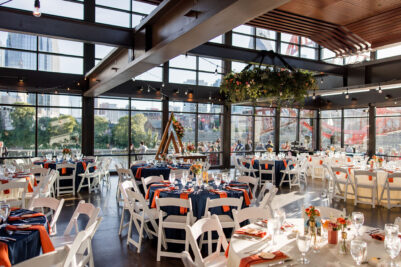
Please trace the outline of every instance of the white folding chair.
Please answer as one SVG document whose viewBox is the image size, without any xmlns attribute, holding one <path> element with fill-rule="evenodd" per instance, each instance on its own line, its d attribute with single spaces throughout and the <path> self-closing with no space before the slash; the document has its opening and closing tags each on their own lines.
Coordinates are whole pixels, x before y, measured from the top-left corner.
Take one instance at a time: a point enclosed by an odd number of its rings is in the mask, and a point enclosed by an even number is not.
<svg viewBox="0 0 401 267">
<path fill-rule="evenodd" d="M 157 210 L 159 214 L 158 242 L 157 251 L 157 261 L 160 261 L 161 256 L 168 257 L 173 257 L 180 258 L 181 254 L 180 253 L 164 251 L 161 248 L 162 242 L 169 243 L 185 244 L 185 251 L 188 251 L 188 240 L 174 239 L 173 238 L 169 239 L 166 238 L 164 231 L 165 228 L 172 229 L 185 229 L 186 226 L 192 224 L 194 220 L 192 209 L 192 204 L 190 199 L 170 198 L 157 198 L 156 200 Z M 165 214 L 161 209 L 166 206 L 173 206 L 187 209 L 187 213 L 184 215 L 168 215 L 164 218 Z"/>
<path fill-rule="evenodd" d="M 127 205 L 130 213 L 129 230 L 128 229 L 127 245 L 132 244 L 137 248 L 137 253 L 141 253 L 141 247 L 143 236 L 144 230 L 148 236 L 152 240 L 153 236 L 158 237 L 158 233 L 156 232 L 159 228 L 156 222 L 158 215 L 158 211 L 155 209 L 149 209 L 145 202 L 144 198 L 140 192 L 135 192 L 131 190 L 126 190 L 127 196 Z M 138 232 L 139 236 L 137 241 L 132 238 L 132 224 L 133 222 Z M 147 222 L 151 224 L 153 228 L 153 231 L 147 226 Z M 162 211 L 163 216 L 166 214 Z M 126 180 L 123 184 L 128 182 Z M 160 240 L 160 237 L 157 239 Z"/>
<path fill-rule="evenodd" d="M 76 169 L 76 164 L 57 164 L 55 169 L 59 171 L 59 175 L 57 179 L 56 187 L 57 197 L 59 197 L 61 193 L 62 194 L 73 194 L 74 197 L 75 195 L 75 189 Z M 60 182 L 63 181 L 71 181 L 71 185 L 61 185 Z M 63 174 L 63 169 L 67 170 L 67 173 L 70 171 L 72 173 L 68 174 Z"/>
<path fill-rule="evenodd" d="M 145 195 L 147 193 L 148 189 L 148 185 L 153 184 L 151 183 L 156 183 L 164 181 L 163 175 L 159 175 L 161 176 L 149 176 L 145 178 L 143 177 L 141 178 L 142 184 L 144 191 Z"/>
<path fill-rule="evenodd" d="M 249 208 L 245 208 L 238 211 L 237 210 L 233 210 L 233 214 L 235 225 L 235 230 L 238 230 L 240 227 L 240 223 L 244 222 L 245 220 L 249 220 L 251 224 L 252 223 L 259 219 L 266 220 L 273 217 L 269 209 L 261 207 L 247 207 Z"/>
<path fill-rule="evenodd" d="M 181 257 L 186 264 L 188 264 L 184 266 L 193 266 L 204 267 L 209 266 L 220 267 L 227 266 L 227 260 L 223 253 L 221 253 L 221 246 L 225 252 L 228 248 L 228 244 L 221 225 L 217 216 L 213 215 L 212 217 L 208 218 L 204 218 L 199 220 L 191 226 L 187 224 L 185 228 L 186 232 L 186 240 L 188 240 L 193 252 L 195 257 L 195 261 L 192 261 L 187 251 L 183 252 Z M 216 248 L 214 252 L 203 258 L 197 242 L 197 239 L 203 234 L 207 232 L 212 232 L 216 231 L 218 235 L 218 240 Z"/>
<path fill-rule="evenodd" d="M 337 218 L 346 216 L 346 209 L 344 208 L 341 210 L 325 206 L 317 206 L 315 207 L 320 213 L 320 217 L 323 219 L 337 219 Z"/>
<path fill-rule="evenodd" d="M 118 176 L 118 181 L 116 193 L 117 202 L 119 203 L 125 199 L 122 198 L 122 194 L 119 185 L 125 181 L 134 181 L 133 184 L 134 188 L 136 192 L 140 192 L 139 188 L 131 169 L 118 168 L 116 169 Z"/>
<path fill-rule="evenodd" d="M 16 267 L 23 267 L 42 266 L 63 267 L 67 265 L 64 265 L 64 264 L 70 251 L 70 247 L 68 246 L 64 246 L 63 248 L 50 252 L 41 255 L 24 261 L 13 266 Z"/>
<path fill-rule="evenodd" d="M 39 198 L 34 198 L 29 205 L 28 210 L 32 210 L 40 208 L 43 214 L 44 212 L 44 208 L 50 209 L 49 213 L 46 214 L 46 217 L 51 216 L 50 225 L 50 235 L 56 235 L 57 233 L 57 226 L 56 224 L 62 208 L 64 203 L 64 199 L 59 200 L 55 198 L 47 198 L 37 197 Z"/>
<path fill-rule="evenodd" d="M 379 202 L 381 204 L 383 200 L 387 200 L 387 208 L 390 209 L 394 207 L 401 207 L 400 198 L 391 198 L 391 192 L 400 192 L 401 190 L 401 172 L 399 172 L 391 173 L 387 172 L 387 176 L 383 187 L 382 190 Z M 385 199 L 384 197 L 383 199 L 384 193 L 386 190 L 387 192 Z M 391 202 L 398 201 L 398 205 Z"/>
<path fill-rule="evenodd" d="M 324 163 L 324 158 L 316 157 L 312 157 L 311 167 L 312 175 L 312 180 L 316 179 L 324 179 L 324 170 L 323 165 L 325 162 Z"/>
<path fill-rule="evenodd" d="M 371 204 L 374 209 L 378 198 L 377 174 L 377 173 L 373 171 L 359 170 L 354 170 L 354 174 L 355 194 L 354 205 L 357 205 L 357 203 L 370 204 Z M 359 194 L 359 189 L 371 190 L 371 196 L 363 196 Z M 363 199 L 367 199 L 369 201 L 364 201 Z"/>
<path fill-rule="evenodd" d="M 288 183 L 290 188 L 290 189 L 295 185 L 299 187 L 300 187 L 299 174 L 299 170 L 300 170 L 297 163 L 292 160 L 289 160 L 285 169 L 280 172 L 283 173 L 283 176 L 280 182 L 279 186 L 281 187 L 283 183 Z"/>
<path fill-rule="evenodd" d="M 71 244 L 73 241 L 75 236 L 70 234 L 74 227 L 77 234 L 79 231 L 78 222 L 78 218 L 81 214 L 86 215 L 89 219 L 84 229 L 88 229 L 97 219 L 101 208 L 96 208 L 93 204 L 89 203 L 85 203 L 85 201 L 81 200 L 75 210 L 62 236 L 55 236 L 50 238 L 54 246 L 55 247 L 59 247 L 67 244 Z"/>
<path fill-rule="evenodd" d="M 183 251 L 181 254 L 181 259 L 184 265 L 184 267 L 197 267 L 197 266 L 193 261 L 190 255 L 187 251 Z"/>
<path fill-rule="evenodd" d="M 112 158 L 108 157 L 103 159 L 99 167 L 100 177 L 102 184 L 103 186 L 106 182 L 106 184 L 109 188 L 111 186 L 110 179 L 110 170 L 109 170 L 111 162 L 112 162 Z"/>
<path fill-rule="evenodd" d="M 208 198 L 206 203 L 205 212 L 203 218 L 209 217 L 212 215 L 214 215 L 210 209 L 215 208 L 223 208 L 224 205 L 233 209 L 240 210 L 242 206 L 243 201 L 243 197 L 238 198 L 220 198 L 212 199 Z M 235 226 L 234 220 L 229 215 L 225 214 L 216 214 L 221 224 L 222 228 L 234 228 Z M 217 240 L 212 240 L 212 233 L 208 231 L 208 251 L 210 255 L 212 252 L 212 242 L 217 242 Z M 200 247 L 202 248 L 204 241 L 204 236 L 202 235 L 200 243 Z"/>
<path fill-rule="evenodd" d="M 30 173 L 32 173 L 39 182 L 41 182 L 43 178 L 50 174 L 51 169 L 47 168 L 43 168 L 39 167 L 40 168 L 30 168 Z"/>
<path fill-rule="evenodd" d="M 0 184 L 0 199 L 10 205 L 10 207 L 25 208 L 25 198 L 28 186 L 28 181 L 21 182 L 17 181 L 8 181 L 8 183 Z"/>
<path fill-rule="evenodd" d="M 260 191 L 259 192 L 255 205 L 259 205 L 262 200 L 265 196 L 267 190 L 270 194 L 275 187 L 277 193 L 278 190 L 275 185 L 267 180 L 266 180 L 263 185 Z"/>
<path fill-rule="evenodd" d="M 77 190 L 78 194 L 82 188 L 87 187 L 89 193 L 96 190 L 96 189 L 100 189 L 100 177 L 101 173 L 97 169 L 96 163 L 88 163 L 85 172 L 78 175 L 81 177 L 81 180 Z M 95 168 L 96 166 L 96 169 L 91 172 L 91 169 Z"/>
<path fill-rule="evenodd" d="M 271 181 L 271 183 L 275 184 L 275 161 L 265 160 L 259 160 L 259 183 L 261 183 L 264 181 Z M 264 176 L 269 176 L 270 174 L 271 179 L 263 179 Z"/>
<path fill-rule="evenodd" d="M 259 180 L 258 178 L 254 178 L 250 176 L 240 176 L 239 178 L 238 176 L 237 182 L 244 183 L 248 184 L 249 187 L 251 187 L 253 198 L 253 200 L 251 201 L 255 202 L 257 198 L 256 195 L 256 191 L 259 184 Z"/>
<path fill-rule="evenodd" d="M 242 157 L 240 157 L 234 156 L 234 163 L 235 167 L 234 174 L 234 178 L 237 177 L 237 172 L 238 172 L 240 176 L 245 175 L 245 168 L 242 163 Z"/>
<path fill-rule="evenodd" d="M 347 169 L 338 167 L 332 167 L 328 169 L 330 175 L 333 182 L 333 191 L 330 195 L 330 203 L 333 198 L 342 199 L 346 202 L 348 194 L 348 187 L 351 186 L 353 193 L 351 193 L 351 195 L 355 195 L 355 189 L 354 184 L 351 180 L 349 171 Z M 345 187 L 342 190 L 341 186 Z"/>
<path fill-rule="evenodd" d="M 252 159 L 248 159 L 244 157 L 242 160 L 241 165 L 244 161 L 245 162 L 244 171 L 244 175 L 250 176 L 257 177 L 257 173 L 258 169 L 255 169 L 252 163 L 253 161 Z M 247 164 L 248 166 L 248 167 L 246 166 Z"/>
</svg>

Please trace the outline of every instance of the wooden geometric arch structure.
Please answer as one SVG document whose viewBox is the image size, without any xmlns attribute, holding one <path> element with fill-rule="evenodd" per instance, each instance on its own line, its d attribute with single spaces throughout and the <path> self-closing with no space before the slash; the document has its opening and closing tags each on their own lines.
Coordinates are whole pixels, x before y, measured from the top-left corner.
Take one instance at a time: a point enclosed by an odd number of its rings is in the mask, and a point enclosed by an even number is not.
<svg viewBox="0 0 401 267">
<path fill-rule="evenodd" d="M 155 157 L 156 160 L 160 160 L 162 155 L 167 155 L 168 153 L 168 149 L 171 142 L 172 142 L 174 149 L 176 153 L 184 152 L 184 148 L 181 139 L 177 134 L 172 124 L 174 116 L 174 113 L 171 113 L 171 114 L 163 134 L 159 148 Z M 177 143 L 178 140 L 178 145 Z"/>
</svg>

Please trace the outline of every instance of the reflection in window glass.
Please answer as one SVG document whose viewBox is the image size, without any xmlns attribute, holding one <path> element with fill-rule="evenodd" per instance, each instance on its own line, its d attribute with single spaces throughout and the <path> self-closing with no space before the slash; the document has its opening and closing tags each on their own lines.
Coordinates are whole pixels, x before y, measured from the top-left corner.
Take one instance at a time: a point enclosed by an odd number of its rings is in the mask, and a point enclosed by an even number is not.
<svg viewBox="0 0 401 267">
<path fill-rule="evenodd" d="M 129 27 L 130 19 L 130 14 L 125 12 L 121 12 L 113 10 L 97 7 L 96 8 L 96 22 L 101 23 L 118 26 L 125 27 Z"/>
<path fill-rule="evenodd" d="M 315 110 L 309 110 L 303 109 L 301 110 L 300 111 L 300 117 L 303 118 L 316 118 L 317 114 L 317 111 Z"/>
<path fill-rule="evenodd" d="M 237 152 L 242 151 L 252 151 L 252 147 L 248 144 L 251 144 L 253 132 L 252 120 L 252 116 L 231 116 L 231 151 Z"/>
<path fill-rule="evenodd" d="M 344 118 L 344 141 L 345 147 L 350 146 L 356 152 L 366 152 L 367 150 L 368 125 L 368 118 Z"/>
<path fill-rule="evenodd" d="M 222 127 L 222 119 L 223 121 L 222 115 L 218 115 L 200 114 L 198 117 L 198 146 L 203 147 L 202 152 L 217 152 L 222 150 L 221 137 L 222 131 L 221 133 Z M 218 164 L 213 164 L 216 165 Z"/>
<path fill-rule="evenodd" d="M 288 150 L 287 148 L 289 145 L 290 147 L 292 142 L 296 141 L 297 127 L 297 118 L 280 118 L 280 150 Z"/>
<path fill-rule="evenodd" d="M 148 4 L 140 1 L 132 1 L 132 12 L 135 12 L 143 14 L 149 14 L 158 6 L 156 5 Z"/>
<path fill-rule="evenodd" d="M 2 91 L 1 93 L 0 91 L 0 103 L 3 104 L 23 105 L 35 105 L 36 101 L 36 94 L 32 94 L 13 92 L 6 92 Z"/>
<path fill-rule="evenodd" d="M 182 143 L 183 141 L 185 148 L 187 143 L 191 143 L 194 144 L 195 136 L 196 114 L 182 113 L 174 113 L 174 115 L 175 119 L 181 123 L 184 128 L 185 133 L 183 138 L 182 139 Z"/>
<path fill-rule="evenodd" d="M 283 117 L 297 117 L 298 113 L 298 109 L 294 108 L 281 108 L 280 111 L 280 116 Z"/>
<path fill-rule="evenodd" d="M 119 98 L 107 98 L 97 97 L 99 98 L 95 98 L 95 102 L 94 106 L 95 108 L 106 109 L 129 109 L 129 100 L 125 98 L 117 99 Z"/>
<path fill-rule="evenodd" d="M 217 43 L 222 44 L 223 42 L 223 36 L 221 35 L 219 36 L 218 36 L 208 41 L 212 43 Z"/>
<path fill-rule="evenodd" d="M 110 46 L 95 44 L 95 58 L 100 59 L 102 59 L 114 49 L 114 47 Z"/>
<path fill-rule="evenodd" d="M 256 28 L 256 36 L 257 36 L 270 39 L 276 39 L 276 32 L 274 31 L 269 30 L 260 28 Z"/>
<path fill-rule="evenodd" d="M 215 72 L 217 68 L 217 72 L 220 73 L 222 72 L 221 65 L 222 67 L 222 60 L 218 59 L 214 59 L 210 58 L 199 57 L 199 70 L 213 72 Z"/>
<path fill-rule="evenodd" d="M 134 78 L 138 80 L 156 81 L 161 82 L 162 80 L 162 68 L 160 67 L 155 67 L 151 69 L 136 77 Z"/>
<path fill-rule="evenodd" d="M 311 119 L 300 119 L 300 143 L 302 147 L 304 147 L 309 150 L 313 150 L 315 149 L 314 144 L 315 144 L 316 132 L 316 125 L 317 119 L 313 118 L 309 118 Z"/>
<path fill-rule="evenodd" d="M 341 110 L 323 110 L 325 111 L 321 111 L 321 118 L 341 118 L 342 114 L 341 116 Z"/>
<path fill-rule="evenodd" d="M 259 117 L 259 116 L 255 118 L 255 151 L 264 151 L 269 147 L 274 146 L 274 129 L 275 125 L 274 121 L 274 117 Z"/>
<path fill-rule="evenodd" d="M 187 102 L 176 102 L 170 101 L 169 104 L 169 111 L 180 112 L 196 112 L 196 104 Z"/>
<path fill-rule="evenodd" d="M 261 107 L 255 107 L 256 114 L 258 115 L 273 116 L 275 115 L 275 111 L 277 111 L 273 108 Z"/>
<path fill-rule="evenodd" d="M 80 96 L 66 95 L 62 95 L 42 94 L 38 94 L 38 105 L 41 106 L 49 106 L 70 107 L 82 107 L 82 97 Z"/>
<path fill-rule="evenodd" d="M 249 106 L 245 106 L 233 105 L 231 109 L 231 113 L 234 114 L 248 115 L 252 115 L 253 113 L 253 107 Z"/>
<path fill-rule="evenodd" d="M 57 39 L 45 37 L 39 37 L 39 51 L 55 53 L 70 55 L 83 56 L 83 43 L 79 42 L 64 40 Z"/>
<path fill-rule="evenodd" d="M 222 113 L 222 105 L 209 104 L 205 104 L 199 103 L 198 106 L 198 112 L 201 113 Z"/>
<path fill-rule="evenodd" d="M 49 153 L 56 154 L 61 153 L 63 148 L 68 148 L 72 149 L 72 153 L 80 152 L 81 148 L 81 137 L 82 115 L 82 109 L 54 108 L 49 108 L 38 108 L 38 152 L 39 156 L 43 156 Z"/>
<path fill-rule="evenodd" d="M 276 49 L 276 41 L 267 40 L 258 38 L 256 38 L 256 49 L 259 50 L 264 50 L 271 51 L 269 50 L 275 51 Z"/>
<path fill-rule="evenodd" d="M 368 117 L 368 114 L 367 109 L 344 109 L 344 117 Z"/>
<path fill-rule="evenodd" d="M 299 42 L 299 36 L 294 35 L 285 33 L 281 33 L 281 41 L 292 43 L 298 44 Z"/>
<path fill-rule="evenodd" d="M 310 39 L 306 37 L 300 37 L 301 39 L 301 45 L 304 46 L 314 47 L 318 47 L 317 43 L 316 43 Z"/>
<path fill-rule="evenodd" d="M 0 31 L 0 47 L 13 48 L 27 50 L 31 50 L 36 51 L 37 47 L 37 43 L 36 36 L 31 35 Z"/>
<path fill-rule="evenodd" d="M 323 60 L 324 59 L 332 58 L 336 57 L 336 54 L 332 51 L 326 48 L 322 48 L 321 51 L 322 51 L 321 54 L 322 52 L 321 56 Z"/>
<path fill-rule="evenodd" d="M 83 74 L 83 59 L 81 58 L 77 58 L 62 56 L 49 55 L 43 54 L 39 54 L 39 60 L 38 69 L 43 71 L 58 72 L 64 73 Z"/>
<path fill-rule="evenodd" d="M 280 46 L 280 53 L 285 55 L 294 56 L 299 56 L 299 46 L 295 44 L 283 43 L 281 43 Z"/>
<path fill-rule="evenodd" d="M 232 45 L 234 46 L 246 48 L 253 49 L 254 47 L 254 38 L 250 36 L 246 36 L 238 34 L 233 33 L 232 36 Z"/>
<path fill-rule="evenodd" d="M 354 64 L 360 62 L 366 61 L 370 59 L 370 52 L 365 52 L 363 53 L 359 53 L 356 55 L 349 56 L 344 58 L 344 63 L 347 64 Z"/>
<path fill-rule="evenodd" d="M 198 85 L 211 86 L 215 87 L 219 87 L 221 83 L 221 75 L 219 74 L 209 73 L 199 72 L 198 75 L 199 78 Z"/>
<path fill-rule="evenodd" d="M 140 154 L 143 153 L 156 154 L 158 146 L 159 141 L 160 141 L 163 129 L 162 128 L 162 113 L 160 112 L 140 111 L 142 112 L 131 112 L 131 141 L 133 145 L 132 153 L 136 153 Z M 148 149 L 146 152 L 140 148 L 140 142 L 144 142 L 144 144 Z M 155 155 L 147 157 L 141 156 L 140 155 L 140 159 L 151 159 Z"/>
<path fill-rule="evenodd" d="M 116 110 L 97 110 L 96 108 L 94 119 L 94 140 L 95 153 L 96 155 L 107 154 L 128 154 L 128 111 Z"/>
<path fill-rule="evenodd" d="M 317 59 L 317 49 L 313 48 L 305 47 L 301 47 L 301 52 L 300 50 L 301 54 L 300 57 L 310 59 Z"/>
<path fill-rule="evenodd" d="M 161 111 L 162 109 L 162 102 L 160 101 L 153 101 L 135 100 L 131 100 L 131 109 L 134 110 L 144 110 Z"/>
<path fill-rule="evenodd" d="M 196 85 L 196 73 L 195 71 L 191 71 L 175 69 L 170 68 L 169 71 L 169 82 L 174 83 L 187 84 L 191 84 Z"/>
<path fill-rule="evenodd" d="M 10 50 L 0 49 L 0 55 L 4 55 L 4 60 L 0 60 L 0 67 L 7 67 L 12 68 L 25 69 L 36 70 L 37 61 L 36 60 L 36 53 L 30 52 L 12 51 Z"/>
<path fill-rule="evenodd" d="M 0 109 L 0 113 L 2 121 L 2 126 L 0 130 L 1 141 L 3 141 L 4 145 L 8 150 L 8 157 L 25 156 L 34 156 L 35 146 L 35 107 L 1 106 Z M 3 100 L 5 102 L 12 102 L 11 98 L 9 101 Z M 2 99 L 4 97 L 2 94 Z"/>
<path fill-rule="evenodd" d="M 396 156 L 400 156 L 401 147 L 400 144 L 401 136 L 400 138 L 401 128 L 401 107 L 392 107 L 390 108 L 376 108 L 376 153 L 383 155 Z"/>
<path fill-rule="evenodd" d="M 339 149 L 341 146 L 341 119 L 339 118 L 328 118 L 320 120 L 321 126 L 321 145 L 323 150 L 330 149 L 331 146 L 336 147 L 334 148 Z"/>
<path fill-rule="evenodd" d="M 196 58 L 197 57 L 193 56 L 180 55 L 174 58 L 169 61 L 169 65 L 170 67 L 174 67 L 188 69 L 196 69 Z"/>
</svg>

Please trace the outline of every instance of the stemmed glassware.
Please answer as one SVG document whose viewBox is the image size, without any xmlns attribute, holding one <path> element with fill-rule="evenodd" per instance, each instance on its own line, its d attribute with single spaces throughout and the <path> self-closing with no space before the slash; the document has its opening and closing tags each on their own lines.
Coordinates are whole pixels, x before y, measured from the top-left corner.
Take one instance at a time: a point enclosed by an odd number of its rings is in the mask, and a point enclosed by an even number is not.
<svg viewBox="0 0 401 267">
<path fill-rule="evenodd" d="M 63 156 L 62 155 L 61 153 L 58 153 L 56 157 L 58 162 L 60 162 L 61 161 Z"/>
<path fill-rule="evenodd" d="M 171 184 L 174 184 L 175 183 L 175 179 L 176 179 L 175 173 L 170 173 L 169 180 Z"/>
<path fill-rule="evenodd" d="M 366 258 L 367 250 L 367 244 L 365 241 L 359 240 L 352 240 L 351 243 L 351 250 L 350 250 L 352 257 L 356 263 L 356 265 L 361 265 L 361 264 L 364 260 Z"/>
<path fill-rule="evenodd" d="M 7 169 L 9 173 L 13 176 L 16 170 L 16 166 L 15 166 L 11 164 L 9 164 L 8 166 L 7 164 Z"/>
<path fill-rule="evenodd" d="M 214 181 L 216 186 L 219 187 L 221 183 L 222 178 L 218 175 L 214 177 Z"/>
<path fill-rule="evenodd" d="M 310 250 L 311 244 L 311 236 L 306 234 L 300 234 L 300 232 L 297 236 L 297 246 L 302 255 L 300 259 L 297 261 L 302 264 L 309 264 L 310 262 L 306 257 L 306 253 Z"/>
<path fill-rule="evenodd" d="M 400 227 L 396 224 L 385 224 L 385 238 L 398 238 L 399 228 Z"/>
<path fill-rule="evenodd" d="M 271 234 L 272 240 L 272 244 L 273 246 L 277 244 L 275 236 L 277 235 L 280 228 L 280 223 L 279 219 L 275 218 L 273 218 L 268 220 L 268 225 L 267 225 L 270 236 Z"/>
<path fill-rule="evenodd" d="M 399 266 L 394 260 L 398 255 L 400 253 L 401 247 L 401 240 L 398 236 L 396 237 L 385 238 L 384 243 L 385 249 L 386 251 L 390 257 L 390 267 L 395 267 Z"/>
<path fill-rule="evenodd" d="M 353 212 L 352 215 L 352 222 L 354 225 L 356 229 L 357 238 L 360 235 L 359 232 L 360 227 L 363 225 L 364 221 L 364 214 L 361 212 Z"/>
<path fill-rule="evenodd" d="M 5 202 L 1 201 L 0 204 L 0 217 L 3 223 L 6 222 L 7 219 L 9 214 L 10 209 L 10 205 Z"/>
<path fill-rule="evenodd" d="M 286 214 L 284 210 L 282 208 L 278 208 L 273 211 L 274 218 L 277 218 L 279 220 L 280 226 L 283 226 L 284 223 L 286 218 Z"/>
</svg>

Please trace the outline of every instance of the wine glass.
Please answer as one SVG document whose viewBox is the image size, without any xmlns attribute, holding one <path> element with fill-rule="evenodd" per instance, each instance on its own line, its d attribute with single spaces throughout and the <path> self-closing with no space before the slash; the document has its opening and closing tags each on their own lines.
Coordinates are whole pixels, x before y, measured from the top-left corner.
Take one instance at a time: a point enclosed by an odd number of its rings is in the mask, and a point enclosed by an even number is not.
<svg viewBox="0 0 401 267">
<path fill-rule="evenodd" d="M 170 173 L 169 180 L 171 184 L 174 184 L 175 183 L 175 179 L 176 179 L 175 173 Z"/>
<path fill-rule="evenodd" d="M 302 264 L 309 264 L 310 262 L 306 257 L 306 253 L 310 250 L 311 244 L 311 236 L 306 234 L 300 234 L 300 232 L 297 236 L 297 246 L 302 255 L 300 259 L 297 261 Z"/>
<path fill-rule="evenodd" d="M 359 240 L 352 240 L 351 243 L 351 253 L 352 257 L 356 263 L 356 265 L 361 265 L 361 264 L 365 258 L 367 253 L 367 244 L 365 241 Z"/>
<path fill-rule="evenodd" d="M 389 238 L 386 237 L 384 241 L 384 243 L 385 249 L 388 254 L 390 257 L 390 267 L 395 267 L 399 266 L 394 260 L 398 255 L 400 253 L 401 247 L 401 239 L 397 237 Z"/>
<path fill-rule="evenodd" d="M 221 183 L 222 178 L 218 175 L 214 177 L 214 181 L 216 186 L 219 187 Z"/>
<path fill-rule="evenodd" d="M 364 214 L 361 212 L 353 212 L 352 215 L 352 222 L 354 225 L 356 229 L 357 236 L 361 235 L 359 233 L 360 226 L 361 227 L 363 225 L 364 221 Z"/>
<path fill-rule="evenodd" d="M 272 245 L 277 245 L 275 237 L 278 233 L 278 231 L 280 228 L 280 222 L 277 218 L 273 218 L 268 220 L 268 226 L 267 224 L 268 230 L 269 232 L 272 237 Z"/>
<path fill-rule="evenodd" d="M 15 166 L 11 164 L 10 163 L 7 167 L 8 172 L 13 176 L 16 170 L 16 166 Z"/>
<path fill-rule="evenodd" d="M 385 238 L 398 238 L 399 226 L 395 224 L 385 224 Z"/>
</svg>

